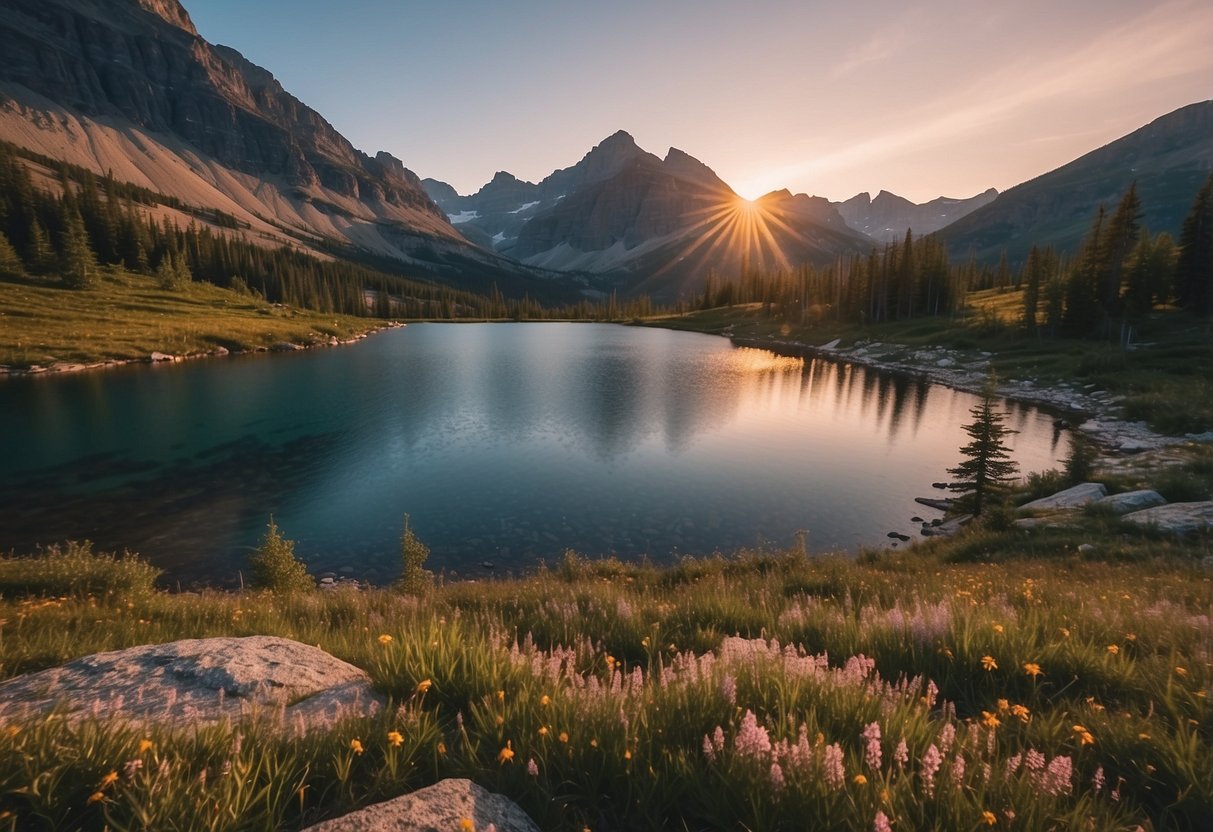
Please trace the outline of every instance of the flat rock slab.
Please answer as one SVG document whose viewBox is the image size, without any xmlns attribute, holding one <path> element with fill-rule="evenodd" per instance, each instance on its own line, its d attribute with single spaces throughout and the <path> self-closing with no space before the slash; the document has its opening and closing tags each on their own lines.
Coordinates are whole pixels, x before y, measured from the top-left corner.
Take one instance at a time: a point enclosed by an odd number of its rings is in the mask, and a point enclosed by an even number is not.
<svg viewBox="0 0 1213 832">
<path fill-rule="evenodd" d="M 197 724 L 239 718 L 253 711 L 282 708 L 287 723 L 306 728 L 327 726 L 348 715 L 371 715 L 386 703 L 371 687 L 367 673 L 313 646 L 278 637 L 254 637 L 194 639 L 95 654 L 53 668 L 17 677 L 0 685 L 0 719 L 47 712 L 57 706 L 66 707 L 69 718 L 100 718 Z"/>
<path fill-rule="evenodd" d="M 1020 511 L 1049 510 L 1071 508 L 1078 508 L 1107 495 L 1107 488 L 1101 483 L 1081 483 L 1047 497 L 1041 498 L 1020 506 Z"/>
<path fill-rule="evenodd" d="M 1161 531 L 1178 534 L 1188 534 L 1213 527 L 1213 500 L 1200 502 L 1174 503 L 1150 508 L 1124 515 L 1123 520 L 1149 526 L 1155 526 Z"/>
<path fill-rule="evenodd" d="M 471 820 L 477 832 L 484 832 L 492 823 L 498 832 L 539 832 L 539 826 L 509 798 L 488 791 L 467 779 L 446 779 L 428 788 L 305 828 L 304 832 L 455 832 L 461 829 L 461 820 Z"/>
<path fill-rule="evenodd" d="M 1094 501 L 1094 505 L 1112 510 L 1115 514 L 1122 515 L 1166 504 L 1167 500 L 1154 490 L 1145 489 L 1109 495 Z"/>
</svg>

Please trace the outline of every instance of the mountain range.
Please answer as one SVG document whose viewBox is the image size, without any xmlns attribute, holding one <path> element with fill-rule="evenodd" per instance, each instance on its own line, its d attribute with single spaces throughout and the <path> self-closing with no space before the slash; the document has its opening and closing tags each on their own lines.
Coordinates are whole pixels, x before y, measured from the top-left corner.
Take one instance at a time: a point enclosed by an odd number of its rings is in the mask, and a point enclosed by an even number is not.
<svg viewBox="0 0 1213 832">
<path fill-rule="evenodd" d="M 602 141 L 574 165 L 554 172 L 535 185 L 502 171 L 475 194 L 460 197 L 449 184 L 430 179 L 422 181 L 429 194 L 467 238 L 532 266 L 607 275 L 626 292 L 642 291 L 664 300 L 699 288 L 708 270 L 736 275 L 744 266 L 758 269 L 791 268 L 806 262 L 827 262 L 842 254 L 867 252 L 873 241 L 849 227 L 828 200 L 778 191 L 751 202 L 740 197 L 706 165 L 678 148 L 671 148 L 663 159 L 640 148 L 629 134 L 621 130 Z"/>
<path fill-rule="evenodd" d="M 1033 243 L 1074 251 L 1100 203 L 1110 206 L 1136 181 L 1150 230 L 1176 232 L 1213 160 L 1213 102 L 1193 103 L 1043 176 L 1000 193 L 992 189 L 967 199 L 940 198 L 918 205 L 886 191 L 838 202 L 778 189 L 754 201 L 744 200 L 703 162 L 674 147 L 662 157 L 642 149 L 622 130 L 595 145 L 582 159 L 533 183 L 501 171 L 474 194 L 463 196 L 438 179 L 421 180 L 390 153 L 365 154 L 239 51 L 203 40 L 178 0 L 6 0 L 0 16 L 0 140 L 176 198 L 180 203 L 223 212 L 223 233 L 235 233 L 263 245 L 305 248 L 322 257 L 345 257 L 460 288 L 563 301 L 615 292 L 672 300 L 699 292 L 710 270 L 729 277 L 750 269 L 787 269 L 867 252 L 906 233 L 938 233 L 955 257 L 994 263 L 1004 251 L 1016 263 Z M 53 165 L 35 171 L 45 187 L 56 187 Z M 163 211 L 171 220 L 204 222 L 204 218 Z"/>
</svg>

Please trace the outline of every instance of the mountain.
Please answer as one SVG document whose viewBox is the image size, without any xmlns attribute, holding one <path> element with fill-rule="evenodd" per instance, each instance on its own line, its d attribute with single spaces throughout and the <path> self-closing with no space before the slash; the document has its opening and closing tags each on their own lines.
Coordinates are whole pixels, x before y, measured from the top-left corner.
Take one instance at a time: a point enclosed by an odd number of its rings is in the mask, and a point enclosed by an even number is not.
<svg viewBox="0 0 1213 832">
<path fill-rule="evenodd" d="M 925 203 L 917 204 L 882 189 L 874 200 L 866 191 L 836 205 L 839 213 L 850 227 L 884 243 L 903 239 L 908 228 L 913 230 L 915 236 L 930 234 L 950 224 L 994 200 L 999 192 L 992 188 L 968 199 L 940 197 Z"/>
<path fill-rule="evenodd" d="M 733 277 L 746 268 L 793 268 L 806 262 L 825 263 L 842 254 L 869 251 L 873 241 L 849 228 L 828 200 L 778 191 L 752 202 L 742 199 L 705 164 L 674 147 L 663 158 L 641 149 L 629 134 L 621 130 L 602 141 L 573 166 L 558 170 L 535 185 L 500 172 L 476 194 L 459 197 L 447 184 L 428 179 L 423 183 L 456 227 L 472 240 L 488 240 L 497 251 L 534 266 L 603 275 L 624 293 L 645 292 L 666 301 L 701 290 L 709 270 Z"/>
<path fill-rule="evenodd" d="M 1134 181 L 1144 209 L 1143 223 L 1150 231 L 1177 234 L 1198 190 L 1213 168 L 1213 100 L 1182 107 L 1127 135 L 1050 172 L 1003 192 L 993 202 L 941 230 L 938 235 L 947 242 L 952 256 L 960 259 L 972 253 L 980 262 L 995 263 L 1004 249 L 1012 262 L 1022 262 L 1033 244 L 1054 246 L 1060 251 L 1073 252 L 1089 229 L 1100 203 L 1112 209 Z"/>
<path fill-rule="evenodd" d="M 323 251 L 341 250 L 474 289 L 496 284 L 522 292 L 548 283 L 543 276 L 469 244 L 428 196 L 416 176 L 386 151 L 371 157 L 357 149 L 320 115 L 287 92 L 270 72 L 250 62 L 234 49 L 210 44 L 199 36 L 186 11 L 176 0 L 6 0 L 0 19 L 0 140 L 171 196 L 189 205 L 218 209 L 236 220 L 247 238 L 270 245 L 301 245 Z"/>
</svg>

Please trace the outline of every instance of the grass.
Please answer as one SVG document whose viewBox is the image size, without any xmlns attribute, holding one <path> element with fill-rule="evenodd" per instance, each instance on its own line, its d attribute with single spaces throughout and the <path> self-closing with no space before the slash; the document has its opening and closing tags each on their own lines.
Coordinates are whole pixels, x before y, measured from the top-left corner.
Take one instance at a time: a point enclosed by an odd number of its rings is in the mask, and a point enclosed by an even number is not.
<svg viewBox="0 0 1213 832">
<path fill-rule="evenodd" d="M 292 829 L 447 777 L 464 776 L 516 800 L 545 829 L 872 829 L 882 814 L 898 829 L 1051 828 L 1116 829 L 1206 829 L 1213 820 L 1213 623 L 1213 573 L 1201 563 L 1209 542 L 1127 538 L 1119 558 L 1094 562 L 1075 553 L 1091 529 L 1016 538 L 982 528 L 897 553 L 869 553 L 857 560 L 771 551 L 686 561 L 669 569 L 568 556 L 561 564 L 523 579 L 436 585 L 417 598 L 390 590 L 296 594 L 204 593 L 29 594 L 0 581 L 0 677 L 9 677 L 101 650 L 188 637 L 271 634 L 315 644 L 367 670 L 395 706 L 301 739 L 270 718 L 242 726 L 75 724 L 50 717 L 0 725 L 8 750 L 0 766 L 0 829 Z"/>
<path fill-rule="evenodd" d="M 203 282 L 193 282 L 179 290 L 161 290 L 154 278 L 107 268 L 97 289 L 65 290 L 52 281 L 0 279 L 0 364 L 19 368 L 36 365 L 146 359 L 154 351 L 178 355 L 208 353 L 220 347 L 233 351 L 263 348 L 282 341 L 304 344 L 327 340 L 331 335 L 343 340 L 373 328 L 375 320 L 278 306 Z"/>
<path fill-rule="evenodd" d="M 931 318 L 864 326 L 830 322 L 794 327 L 765 317 L 762 304 L 715 309 L 677 317 L 650 319 L 647 323 L 667 328 L 729 334 L 755 338 L 786 338 L 810 344 L 824 344 L 838 338 L 844 348 L 865 340 L 916 348 L 941 346 L 971 354 L 991 352 L 990 365 L 1003 380 L 1027 379 L 1042 385 L 1073 381 L 1124 396 L 1121 416 L 1148 422 L 1153 429 L 1172 435 L 1213 430 L 1213 391 L 1208 380 L 1213 376 L 1213 324 L 1172 310 L 1156 312 L 1144 325 L 1133 350 L 1097 341 L 1026 336 L 1016 325 L 1022 302 L 1022 290 L 986 290 L 969 294 L 965 314 L 952 318 Z"/>
</svg>

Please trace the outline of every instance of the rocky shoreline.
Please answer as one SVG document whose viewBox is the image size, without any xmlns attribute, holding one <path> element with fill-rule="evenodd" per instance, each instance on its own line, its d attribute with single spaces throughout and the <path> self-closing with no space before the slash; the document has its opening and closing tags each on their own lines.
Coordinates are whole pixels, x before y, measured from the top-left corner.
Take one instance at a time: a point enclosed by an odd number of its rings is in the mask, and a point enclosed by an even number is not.
<svg viewBox="0 0 1213 832">
<path fill-rule="evenodd" d="M 380 332 L 405 327 L 405 323 L 393 321 L 372 327 L 363 332 L 348 338 L 314 338 L 303 343 L 283 341 L 242 350 L 229 350 L 221 346 L 208 351 L 183 354 L 176 354 L 154 351 L 146 358 L 124 359 L 113 358 L 94 362 L 56 362 L 44 365 L 37 364 L 26 367 L 0 365 L 0 379 L 20 377 L 45 377 L 90 371 L 105 370 L 140 364 L 169 364 L 200 359 L 225 357 L 270 352 L 292 352 L 354 344 Z"/>
<path fill-rule="evenodd" d="M 1042 386 L 1030 380 L 1000 382 L 998 393 L 1008 399 L 1040 406 L 1059 413 L 1058 426 L 1078 429 L 1106 454 L 1121 456 L 1161 450 L 1187 441 L 1213 442 L 1213 432 L 1172 436 L 1155 433 L 1145 422 L 1124 420 L 1116 414 L 1123 397 L 1074 382 L 1063 382 L 1054 386 Z M 780 354 L 854 364 L 878 370 L 916 376 L 936 384 L 971 393 L 981 391 L 989 372 L 992 353 L 953 350 L 938 346 L 917 348 L 871 341 L 861 341 L 850 347 L 841 347 L 837 339 L 821 346 L 787 339 L 734 336 L 725 332 L 735 345 L 766 349 Z"/>
</svg>

